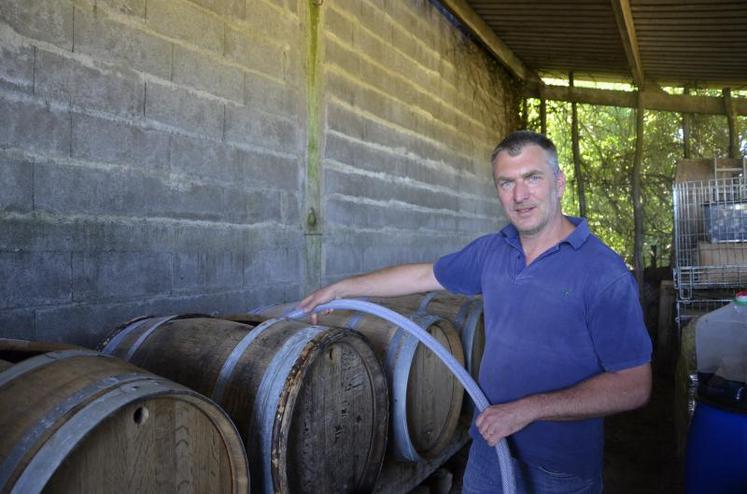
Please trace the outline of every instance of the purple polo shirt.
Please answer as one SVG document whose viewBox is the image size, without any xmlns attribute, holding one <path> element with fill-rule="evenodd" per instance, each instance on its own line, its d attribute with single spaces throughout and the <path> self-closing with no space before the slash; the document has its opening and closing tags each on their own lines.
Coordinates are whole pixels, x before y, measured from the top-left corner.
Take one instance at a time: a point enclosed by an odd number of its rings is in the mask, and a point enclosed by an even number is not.
<svg viewBox="0 0 747 494">
<path fill-rule="evenodd" d="M 491 403 L 508 402 L 533 394 L 566 388 L 605 371 L 617 371 L 650 362 L 652 346 L 644 324 L 635 281 L 621 258 L 589 232 L 586 221 L 579 218 L 567 217 L 577 227 L 566 239 L 549 249 L 527 267 L 517 230 L 510 224 L 498 232 L 476 239 L 460 251 L 440 258 L 434 265 L 435 277 L 447 290 L 458 293 L 483 295 L 486 333 L 486 344 L 479 375 L 480 385 Z M 523 461 L 555 471 L 588 477 L 602 471 L 603 425 L 602 418 L 573 421 L 537 421 L 511 436 L 508 441 L 513 455 Z M 473 425 L 472 436 L 479 435 Z"/>
</svg>

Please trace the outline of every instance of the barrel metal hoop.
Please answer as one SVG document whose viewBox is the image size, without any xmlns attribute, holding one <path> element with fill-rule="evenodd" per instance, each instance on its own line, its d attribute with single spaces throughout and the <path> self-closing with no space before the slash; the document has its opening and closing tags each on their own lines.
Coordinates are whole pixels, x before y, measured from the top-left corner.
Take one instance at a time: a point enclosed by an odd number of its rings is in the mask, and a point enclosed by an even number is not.
<svg viewBox="0 0 747 494">
<path fill-rule="evenodd" d="M 386 365 L 391 384 L 391 417 L 393 445 L 395 456 L 408 461 L 417 462 L 423 459 L 416 450 L 412 442 L 407 421 L 407 391 L 410 371 L 419 341 L 415 336 L 402 329 L 398 328 L 390 341 L 386 355 Z"/>
<path fill-rule="evenodd" d="M 106 354 L 112 355 L 122 341 L 133 331 L 152 319 L 151 317 L 146 317 L 132 322 L 120 331 L 113 337 L 109 341 L 101 351 Z"/>
<path fill-rule="evenodd" d="M 458 312 L 453 320 L 454 325 L 458 328 L 462 328 L 464 324 L 470 309 L 472 305 L 472 300 L 466 300 L 460 307 Z"/>
<path fill-rule="evenodd" d="M 427 312 L 427 308 L 431 301 L 440 293 L 436 291 L 433 291 L 426 294 L 421 301 L 416 311 L 423 313 Z"/>
<path fill-rule="evenodd" d="M 154 324 L 148 329 L 141 334 L 128 350 L 127 354 L 125 356 L 125 360 L 129 361 L 145 341 L 149 338 L 152 333 L 162 325 L 170 321 L 179 317 L 179 315 L 169 315 L 161 318 Z"/>
<path fill-rule="evenodd" d="M 264 373 L 256 394 L 255 402 L 250 425 L 250 438 L 258 433 L 259 438 L 261 469 L 261 484 L 265 494 L 272 494 L 274 490 L 272 475 L 272 460 L 271 462 L 273 428 L 281 394 L 291 371 L 299 355 L 310 341 L 319 334 L 327 329 L 319 326 L 307 326 L 291 336 L 276 353 Z"/>
<path fill-rule="evenodd" d="M 80 349 L 74 349 L 51 352 L 38 355 L 18 363 L 0 373 L 0 387 L 2 387 L 11 381 L 31 371 L 64 359 L 79 356 L 96 356 L 110 358 L 109 356 L 101 354 L 92 350 Z"/>
<path fill-rule="evenodd" d="M 366 314 L 361 312 L 357 312 L 345 321 L 344 326 L 346 329 L 355 330 L 362 319 Z"/>
<path fill-rule="evenodd" d="M 479 320 L 479 317 L 482 312 L 482 302 L 476 299 L 472 304 L 466 321 L 460 332 L 460 337 L 465 353 L 465 363 L 468 371 L 472 376 L 474 371 L 473 366 L 473 347 L 475 343 L 475 339 L 477 330 L 477 324 Z"/>
<path fill-rule="evenodd" d="M 221 402 L 225 391 L 225 387 L 237 364 L 241 357 L 247 349 L 256 339 L 262 333 L 279 320 L 277 319 L 269 319 L 248 332 L 237 344 L 226 359 L 221 369 L 212 393 L 212 399 L 219 403 Z"/>
<path fill-rule="evenodd" d="M 82 438 L 95 428 L 103 419 L 122 407 L 144 396 L 149 396 L 157 393 L 161 394 L 173 392 L 172 388 L 149 377 L 142 379 L 142 384 L 135 385 L 131 382 L 124 384 L 100 397 L 79 411 L 54 433 L 35 454 L 14 486 L 11 494 L 39 493 L 63 461 L 77 445 L 76 439 Z"/>
</svg>

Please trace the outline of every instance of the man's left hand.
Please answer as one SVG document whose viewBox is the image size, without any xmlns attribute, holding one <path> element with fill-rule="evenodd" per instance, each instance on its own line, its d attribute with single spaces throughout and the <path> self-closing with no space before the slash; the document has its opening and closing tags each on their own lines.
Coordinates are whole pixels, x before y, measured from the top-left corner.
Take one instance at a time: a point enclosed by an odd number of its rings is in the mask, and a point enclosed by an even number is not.
<svg viewBox="0 0 747 494">
<path fill-rule="evenodd" d="M 489 406 L 477 417 L 476 422 L 477 429 L 490 446 L 494 446 L 502 439 L 526 427 L 532 420 L 529 408 L 518 401 L 509 403 Z"/>
</svg>

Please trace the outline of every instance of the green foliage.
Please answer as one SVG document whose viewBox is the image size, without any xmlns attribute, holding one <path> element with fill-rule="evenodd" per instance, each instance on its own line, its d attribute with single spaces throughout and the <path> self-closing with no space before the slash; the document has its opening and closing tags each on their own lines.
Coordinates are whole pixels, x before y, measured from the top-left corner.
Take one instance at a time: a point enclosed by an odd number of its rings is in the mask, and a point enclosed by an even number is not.
<svg viewBox="0 0 747 494">
<path fill-rule="evenodd" d="M 632 266 L 634 245 L 634 222 L 632 198 L 632 172 L 635 149 L 635 109 L 578 104 L 580 150 L 587 205 L 587 215 L 591 230 L 616 251 Z M 677 161 L 683 157 L 682 114 L 646 110 L 644 117 L 644 139 L 641 172 L 642 195 L 644 212 L 644 265 L 652 265 L 653 248 L 656 250 L 656 264 L 660 266 L 671 264 L 673 223 L 672 186 Z M 574 175 L 571 136 L 571 103 L 549 101 L 547 105 L 547 134 L 557 144 L 561 166 L 569 182 L 562 204 L 566 214 L 577 215 L 579 210 L 576 179 Z M 728 128 L 725 116 L 693 115 L 690 121 L 691 158 L 728 156 Z M 540 131 L 539 100 L 533 99 L 529 101 L 528 127 Z M 743 153 L 747 153 L 747 119 L 739 118 L 738 128 L 741 132 L 740 146 Z"/>
</svg>

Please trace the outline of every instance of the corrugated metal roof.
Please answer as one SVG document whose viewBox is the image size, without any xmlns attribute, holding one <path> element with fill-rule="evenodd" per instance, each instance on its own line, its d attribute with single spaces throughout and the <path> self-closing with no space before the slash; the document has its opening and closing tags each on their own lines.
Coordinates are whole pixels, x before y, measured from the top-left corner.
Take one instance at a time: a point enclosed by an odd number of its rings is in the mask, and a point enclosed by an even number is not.
<svg viewBox="0 0 747 494">
<path fill-rule="evenodd" d="M 530 69 L 541 74 L 566 74 L 571 71 L 579 75 L 602 79 L 633 80 L 635 63 L 626 50 L 626 42 L 630 47 L 630 32 L 637 44 L 640 67 L 645 80 L 664 84 L 747 87 L 747 0 L 511 0 L 465 0 L 469 5 L 520 60 Z M 624 25 L 616 15 L 616 10 L 629 13 L 631 21 L 627 34 Z"/>
</svg>

